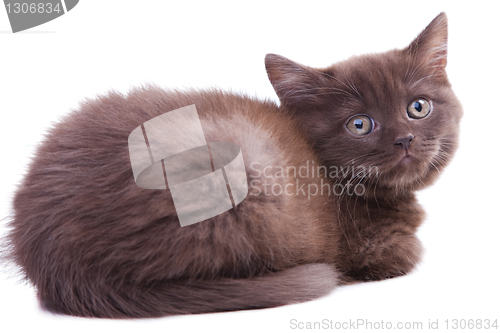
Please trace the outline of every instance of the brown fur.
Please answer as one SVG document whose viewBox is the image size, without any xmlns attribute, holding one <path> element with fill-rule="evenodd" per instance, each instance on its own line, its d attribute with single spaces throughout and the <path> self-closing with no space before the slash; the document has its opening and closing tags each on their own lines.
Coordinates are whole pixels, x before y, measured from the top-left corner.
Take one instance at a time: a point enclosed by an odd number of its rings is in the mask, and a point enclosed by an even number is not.
<svg viewBox="0 0 500 333">
<path fill-rule="evenodd" d="M 32 162 L 28 173 L 15 195 L 7 257 L 18 265 L 25 276 L 36 288 L 43 307 L 54 312 L 73 315 L 116 318 L 145 317 L 269 307 L 313 299 L 329 293 L 336 285 L 358 280 L 375 280 L 406 274 L 419 262 L 421 247 L 414 234 L 425 215 L 415 199 L 414 191 L 429 185 L 448 162 L 456 147 L 461 108 L 452 91 L 444 70 L 446 63 L 446 17 L 441 13 L 407 49 L 353 58 L 324 69 L 312 69 L 275 55 L 265 57 L 268 74 L 281 101 L 281 105 L 215 90 L 179 92 L 150 87 L 136 89 L 125 95 L 115 92 L 87 101 L 51 129 Z M 133 129 L 148 120 L 169 111 L 192 104 L 196 105 L 208 141 L 231 141 L 241 146 L 249 180 L 261 181 L 259 186 L 252 185 L 247 198 L 235 208 L 212 219 L 180 228 L 169 190 L 143 190 L 134 183 L 127 147 L 127 137 Z M 259 177 L 252 168 L 252 162 L 259 162 L 261 167 L 302 166 L 308 164 L 335 166 L 378 166 L 380 177 L 329 180 L 319 177 Z M 364 196 L 304 195 L 263 195 L 262 181 L 281 186 L 319 186 L 328 181 L 349 185 L 353 180 L 367 187 Z M 369 114 L 376 122 L 376 129 L 367 136 L 356 137 L 347 132 L 344 124 L 354 114 Z M 425 97 L 433 101 L 434 108 L 430 116 L 421 120 L 408 119 L 405 108 L 414 97 Z M 404 151 L 393 142 L 410 131 L 416 137 L 409 151 L 416 156 L 408 166 L 397 165 Z"/>
</svg>

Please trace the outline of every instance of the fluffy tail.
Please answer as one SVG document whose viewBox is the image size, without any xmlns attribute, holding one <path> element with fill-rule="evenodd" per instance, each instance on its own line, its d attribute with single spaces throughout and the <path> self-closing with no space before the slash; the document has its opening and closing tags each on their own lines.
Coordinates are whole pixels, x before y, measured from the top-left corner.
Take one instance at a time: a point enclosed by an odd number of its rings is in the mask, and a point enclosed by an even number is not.
<svg viewBox="0 0 500 333">
<path fill-rule="evenodd" d="M 222 279 L 210 281 L 198 280 L 189 282 L 167 282 L 139 288 L 123 286 L 120 290 L 96 287 L 55 289 L 50 293 L 39 290 L 39 296 L 42 307 L 49 311 L 71 315 L 87 317 L 122 318 L 137 318 L 158 317 L 179 314 L 189 314 L 262 308 L 272 307 L 311 300 L 328 294 L 338 283 L 338 274 L 334 267 L 324 264 L 308 264 L 282 271 L 248 279 Z"/>
</svg>

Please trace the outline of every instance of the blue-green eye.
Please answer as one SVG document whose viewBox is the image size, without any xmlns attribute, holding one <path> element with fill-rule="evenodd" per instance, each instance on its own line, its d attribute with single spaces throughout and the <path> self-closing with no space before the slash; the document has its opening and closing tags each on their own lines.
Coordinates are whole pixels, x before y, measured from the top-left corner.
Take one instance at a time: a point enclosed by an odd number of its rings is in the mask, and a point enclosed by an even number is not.
<svg viewBox="0 0 500 333">
<path fill-rule="evenodd" d="M 425 99 L 421 98 L 416 98 L 418 99 L 415 99 L 408 105 L 407 110 L 408 115 L 410 118 L 419 119 L 426 117 L 431 111 L 432 106 L 431 106 L 430 102 Z"/>
<path fill-rule="evenodd" d="M 363 115 L 356 115 L 351 118 L 346 125 L 348 130 L 352 133 L 358 135 L 365 135 L 370 133 L 373 129 L 373 122 L 371 118 L 367 116 Z"/>
</svg>

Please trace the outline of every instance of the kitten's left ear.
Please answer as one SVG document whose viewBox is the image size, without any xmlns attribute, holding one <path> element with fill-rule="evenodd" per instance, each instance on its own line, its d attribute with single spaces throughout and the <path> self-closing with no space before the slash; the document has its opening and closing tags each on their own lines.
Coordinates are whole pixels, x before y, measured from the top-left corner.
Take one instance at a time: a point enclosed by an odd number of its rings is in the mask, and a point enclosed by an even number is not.
<svg viewBox="0 0 500 333">
<path fill-rule="evenodd" d="M 444 71 L 447 63 L 447 50 L 448 28 L 446 13 L 442 12 L 427 26 L 409 46 L 404 50 L 410 54 L 410 55 L 428 63 L 428 66 L 433 68 L 437 71 Z"/>
<path fill-rule="evenodd" d="M 317 103 L 317 97 L 321 90 L 325 85 L 326 80 L 320 72 L 309 67 L 301 65 L 286 58 L 275 54 L 267 54 L 265 60 L 265 64 L 268 76 L 281 102 L 290 107 L 299 108 L 303 106 Z"/>
</svg>

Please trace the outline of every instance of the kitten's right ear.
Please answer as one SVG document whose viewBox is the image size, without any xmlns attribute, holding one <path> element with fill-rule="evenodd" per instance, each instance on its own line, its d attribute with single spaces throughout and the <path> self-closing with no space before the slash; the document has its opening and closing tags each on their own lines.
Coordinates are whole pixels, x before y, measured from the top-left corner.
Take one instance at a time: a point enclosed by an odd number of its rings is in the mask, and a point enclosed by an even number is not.
<svg viewBox="0 0 500 333">
<path fill-rule="evenodd" d="M 427 63 L 429 67 L 434 69 L 436 72 L 444 71 L 447 63 L 447 50 L 448 28 L 446 13 L 442 12 L 428 25 L 406 49 L 406 50 L 411 56 Z"/>
<path fill-rule="evenodd" d="M 316 102 L 316 97 L 322 87 L 324 87 L 325 79 L 321 73 L 309 67 L 303 66 L 284 57 L 274 54 L 267 54 L 265 60 L 265 64 L 269 79 L 281 102 L 283 104 L 293 107 L 299 107 L 305 104 Z"/>
</svg>

